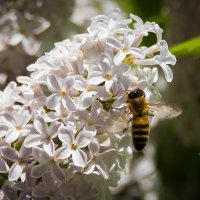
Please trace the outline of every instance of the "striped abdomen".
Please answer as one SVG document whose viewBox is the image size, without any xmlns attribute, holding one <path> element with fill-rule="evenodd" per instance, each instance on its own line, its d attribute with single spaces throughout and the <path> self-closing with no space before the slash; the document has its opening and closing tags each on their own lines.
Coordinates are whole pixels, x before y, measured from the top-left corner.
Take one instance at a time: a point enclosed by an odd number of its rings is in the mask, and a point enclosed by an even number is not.
<svg viewBox="0 0 200 200">
<path fill-rule="evenodd" d="M 150 128 L 150 124 L 149 117 L 147 116 L 134 116 L 132 120 L 132 134 L 133 142 L 135 149 L 139 151 L 143 150 L 143 149 L 146 145 L 148 141 L 149 137 Z"/>
</svg>

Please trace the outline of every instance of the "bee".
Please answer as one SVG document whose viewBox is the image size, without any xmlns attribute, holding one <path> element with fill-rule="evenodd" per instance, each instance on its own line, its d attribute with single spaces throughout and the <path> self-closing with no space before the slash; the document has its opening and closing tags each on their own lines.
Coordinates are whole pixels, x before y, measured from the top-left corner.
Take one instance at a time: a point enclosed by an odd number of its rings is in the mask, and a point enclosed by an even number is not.
<svg viewBox="0 0 200 200">
<path fill-rule="evenodd" d="M 114 120 L 116 124 L 112 124 L 117 128 L 124 127 L 122 123 L 126 124 L 132 124 L 132 138 L 133 144 L 136 150 L 138 151 L 142 151 L 145 147 L 149 139 L 150 129 L 150 125 L 152 117 L 155 116 L 161 119 L 168 118 L 172 118 L 176 117 L 182 113 L 182 111 L 179 107 L 175 105 L 157 104 L 151 104 L 147 102 L 144 91 L 140 89 L 137 89 L 127 92 L 127 108 L 128 112 L 133 115 L 132 116 L 130 120 L 129 118 L 129 123 L 127 121 L 127 117 L 123 116 L 118 117 L 118 119 Z M 124 132 L 129 128 L 124 128 Z"/>
</svg>

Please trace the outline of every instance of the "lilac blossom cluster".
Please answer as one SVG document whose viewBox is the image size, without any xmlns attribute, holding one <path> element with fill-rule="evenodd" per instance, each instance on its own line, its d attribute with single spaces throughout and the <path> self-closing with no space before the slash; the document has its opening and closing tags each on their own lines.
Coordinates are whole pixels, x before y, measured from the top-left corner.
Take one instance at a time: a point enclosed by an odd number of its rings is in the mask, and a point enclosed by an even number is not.
<svg viewBox="0 0 200 200">
<path fill-rule="evenodd" d="M 33 55 L 37 55 L 40 48 L 41 42 L 36 39 L 37 36 L 48 29 L 50 26 L 50 22 L 45 19 L 45 18 L 33 15 L 28 12 L 22 14 L 22 13 L 17 10 L 12 9 L 1 17 L 0 20 L 0 51 L 4 51 L 5 50 L 10 46 L 16 46 L 21 43 L 22 46 L 26 54 L 33 56 Z"/>
<path fill-rule="evenodd" d="M 110 186 L 116 186 L 120 177 L 120 172 L 124 170 L 131 157 L 131 137 L 121 129 L 115 131 L 109 130 L 109 120 L 112 116 L 113 108 L 120 109 L 126 107 L 126 91 L 140 88 L 144 90 L 149 100 L 156 94 L 154 86 L 158 79 L 158 67 L 161 67 L 168 82 L 172 81 L 173 75 L 169 65 L 175 65 L 176 57 L 169 52 L 166 41 L 162 39 L 162 29 L 154 22 L 144 22 L 138 17 L 131 14 L 129 19 L 122 19 L 119 9 L 115 9 L 108 16 L 100 15 L 93 18 L 91 24 L 88 28 L 88 33 L 75 35 L 71 40 L 67 39 L 55 44 L 55 48 L 38 59 L 35 63 L 28 66 L 27 70 L 31 72 L 30 77 L 21 76 L 17 78 L 19 86 L 14 82 L 9 83 L 5 89 L 0 92 L 0 172 L 8 176 L 8 180 L 4 185 L 3 190 L 6 197 L 12 199 L 41 199 L 45 198 L 56 199 L 76 198 L 81 199 L 98 199 L 101 195 L 101 191 Z M 143 46 L 141 41 L 151 33 L 155 34 L 157 39 L 156 43 L 149 47 Z"/>
</svg>

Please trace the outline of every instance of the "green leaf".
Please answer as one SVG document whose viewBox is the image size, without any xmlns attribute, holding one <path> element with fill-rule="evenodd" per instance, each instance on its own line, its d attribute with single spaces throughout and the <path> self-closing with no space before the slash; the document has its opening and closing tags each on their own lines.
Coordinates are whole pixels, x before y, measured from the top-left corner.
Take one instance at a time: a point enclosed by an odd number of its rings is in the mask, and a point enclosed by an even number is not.
<svg viewBox="0 0 200 200">
<path fill-rule="evenodd" d="M 191 56 L 200 57 L 200 36 L 193 38 L 183 42 L 175 45 L 170 48 L 170 51 L 178 57 L 186 57 L 190 56 L 191 58 Z"/>
</svg>

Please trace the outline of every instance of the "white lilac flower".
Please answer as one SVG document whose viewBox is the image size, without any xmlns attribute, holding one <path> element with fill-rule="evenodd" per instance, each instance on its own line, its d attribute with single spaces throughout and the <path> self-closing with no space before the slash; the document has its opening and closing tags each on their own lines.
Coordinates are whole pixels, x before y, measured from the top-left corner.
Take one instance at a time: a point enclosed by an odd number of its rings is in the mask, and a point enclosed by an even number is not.
<svg viewBox="0 0 200 200">
<path fill-rule="evenodd" d="M 71 96 L 75 94 L 73 91 L 74 78 L 73 76 L 69 76 L 62 80 L 61 78 L 51 75 L 49 75 L 47 80 L 48 82 L 48 86 L 49 90 L 53 92 L 53 94 L 49 96 L 46 100 L 46 104 L 48 108 L 53 109 L 55 108 L 58 103 L 62 103 L 64 107 L 68 109 L 70 111 L 75 111 L 76 109 L 76 104 L 73 100 Z"/>
<path fill-rule="evenodd" d="M 89 82 L 89 80 L 86 80 L 83 76 L 79 75 L 75 75 L 75 82 L 73 87 L 77 90 L 81 92 L 81 94 L 78 99 L 78 110 L 84 110 L 91 106 L 93 97 L 96 93 L 95 89 L 99 83 L 97 80 L 93 82 Z"/>
<path fill-rule="evenodd" d="M 160 55 L 157 55 L 152 58 L 142 59 L 136 59 L 134 60 L 134 64 L 139 65 L 160 65 L 163 70 L 165 77 L 168 82 L 171 82 L 173 78 L 173 73 L 170 67 L 168 66 L 169 64 L 174 65 L 176 63 L 176 59 L 174 55 L 169 52 L 168 47 L 168 46 L 165 40 L 162 40 L 160 43 Z"/>
<path fill-rule="evenodd" d="M 92 18 L 92 21 L 91 26 L 88 27 L 88 31 L 92 38 L 96 39 L 96 38 L 100 39 L 104 39 L 108 37 L 109 36 L 113 36 L 118 34 L 125 33 L 129 30 L 128 24 L 132 22 L 130 21 L 132 20 L 128 19 L 125 20 L 121 18 L 120 10 L 118 9 L 114 9 L 110 14 L 109 12 L 109 16 L 103 15 L 98 15 Z"/>
<path fill-rule="evenodd" d="M 24 15 L 19 12 L 12 10 L 12 11 L 6 14 L 1 18 L 0 22 L 0 26 L 2 30 L 1 35 L 3 40 L 5 44 L 5 46 L 8 45 L 15 46 L 21 43 L 25 52 L 29 55 L 34 55 L 39 52 L 38 51 L 41 43 L 37 40 L 36 40 L 35 36 L 40 34 L 49 28 L 50 24 L 47 20 L 41 17 L 31 15 L 30 13 L 25 13 Z M 38 24 L 35 26 L 31 26 L 33 23 Z M 6 48 L 2 48 L 3 50 Z"/>
<path fill-rule="evenodd" d="M 29 148 L 41 145 L 44 147 L 42 148 L 46 150 L 47 151 L 51 151 L 52 153 L 54 146 L 53 139 L 57 136 L 60 125 L 58 122 L 52 122 L 49 127 L 44 120 L 45 119 L 41 116 L 37 116 L 34 121 L 33 123 L 34 127 L 30 128 L 30 132 L 26 133 L 29 135 L 25 138 L 24 143 L 24 145 Z"/>
<path fill-rule="evenodd" d="M 31 87 L 24 85 L 21 86 L 21 91 L 22 91 L 20 95 L 16 98 L 16 102 L 18 102 L 22 104 L 24 109 L 30 109 L 30 112 L 34 112 L 39 108 L 45 105 L 45 97 L 42 95 L 41 95 L 37 97 L 37 93 L 40 93 L 36 91 L 36 85 L 35 85 Z"/>
<path fill-rule="evenodd" d="M 79 55 L 81 44 L 81 43 L 75 41 L 71 41 L 68 39 L 65 40 L 61 42 L 55 43 L 55 51 L 57 52 L 56 54 L 52 54 L 51 58 L 54 60 L 58 60 L 59 63 L 61 63 L 61 65 L 64 65 L 68 63 L 69 62 L 77 60 Z"/>
<path fill-rule="evenodd" d="M 136 32 L 136 37 L 134 42 L 134 46 L 138 47 L 137 46 L 141 43 L 143 36 L 148 36 L 148 33 L 151 32 L 155 33 L 157 37 L 157 41 L 158 43 L 160 42 L 162 38 L 162 34 L 163 30 L 159 27 L 159 25 L 153 22 L 148 22 L 148 21 L 144 23 L 142 19 L 139 17 L 135 15 L 131 14 L 130 13 L 130 17 L 134 20 L 136 21 L 133 25 L 135 29 L 134 30 L 135 34 Z"/>
<path fill-rule="evenodd" d="M 15 82 L 10 82 L 6 87 L 4 90 L 5 91 L 0 91 L 0 111 L 3 110 L 5 110 L 9 108 L 14 104 L 15 100 L 15 99 L 17 96 L 19 92 L 17 90 L 17 86 Z"/>
<path fill-rule="evenodd" d="M 96 100 L 92 103 L 91 107 L 91 111 L 90 112 L 86 110 L 77 112 L 75 113 L 78 115 L 79 119 L 85 123 L 85 129 L 91 131 L 91 134 L 93 131 L 93 135 L 96 135 L 96 128 L 101 124 L 103 116 L 102 117 L 103 108 L 100 102 Z"/>
<path fill-rule="evenodd" d="M 10 181 L 14 181 L 18 179 L 22 175 L 23 171 L 23 169 L 28 165 L 29 159 L 30 154 L 31 156 L 32 150 L 33 149 L 27 148 L 26 148 L 22 145 L 19 152 L 18 151 L 13 149 L 14 148 L 6 147 L 5 147 L 1 149 L 3 157 L 4 157 L 9 160 L 15 163 L 10 167 L 9 172 L 8 180 Z"/>
<path fill-rule="evenodd" d="M 130 148 L 131 139 L 129 135 L 125 135 L 121 137 L 118 142 L 116 149 L 116 154 L 118 166 L 119 167 L 122 169 L 124 169 L 126 164 L 127 164 L 128 160 L 131 158 L 132 150 Z"/>
<path fill-rule="evenodd" d="M 133 45 L 135 39 L 135 35 L 133 31 L 127 32 L 124 38 L 123 42 L 121 42 L 114 38 L 108 38 L 106 41 L 107 44 L 112 47 L 118 51 L 114 57 L 114 62 L 116 65 L 120 65 L 125 58 L 129 55 L 135 59 L 143 59 L 145 57 L 143 51 L 141 49 L 134 46 Z"/>
<path fill-rule="evenodd" d="M 168 65 L 171 64 L 171 65 L 175 65 L 176 61 L 176 59 L 174 55 L 173 55 L 169 52 L 167 42 L 164 40 L 163 39 L 160 43 L 160 55 L 156 55 L 154 58 L 155 62 L 155 64 L 160 65 L 163 70 L 165 77 L 168 82 L 171 82 L 173 78 L 173 73 L 171 69 Z"/>
<path fill-rule="evenodd" d="M 158 78 L 158 69 L 157 67 L 149 68 L 146 67 L 142 68 L 138 67 L 134 72 L 135 77 L 137 77 L 137 80 L 135 82 L 138 88 L 139 85 L 140 89 L 141 89 L 145 91 L 146 98 L 149 100 L 152 98 L 154 98 L 155 100 L 156 94 L 155 95 L 154 91 L 156 87 L 152 85 L 157 82 Z M 160 95 L 159 91 L 156 92 L 158 92 L 157 95 Z"/>
<path fill-rule="evenodd" d="M 43 198 L 47 197 L 51 199 L 52 200 L 54 199 L 59 200 L 64 200 L 65 198 L 61 196 L 59 188 L 59 185 L 51 175 L 51 174 L 47 172 L 48 173 L 43 174 L 42 178 L 43 182 L 35 186 L 33 190 L 33 196 L 37 198 Z"/>
<path fill-rule="evenodd" d="M 4 84 L 6 82 L 7 78 L 7 74 L 3 73 L 0 73 L 0 85 Z"/>
<path fill-rule="evenodd" d="M 84 167 L 87 161 L 87 155 L 82 148 L 86 147 L 91 141 L 92 136 L 90 131 L 88 131 L 84 129 L 77 134 L 79 135 L 75 136 L 75 134 L 76 134 L 72 128 L 68 127 L 61 127 L 60 132 L 58 135 L 59 139 L 63 142 L 63 147 L 61 147 L 63 152 L 63 155 L 64 153 L 66 157 L 72 156 L 72 160 L 74 165 L 77 166 Z"/>
<path fill-rule="evenodd" d="M 3 140 L 1 138 L 0 143 L 0 173 L 7 173 L 9 170 L 9 166 L 8 165 L 2 156 L 2 149 L 7 146 L 7 143 Z M 1 133 L 1 129 L 0 131 Z"/>
<path fill-rule="evenodd" d="M 84 169 L 84 173 L 87 174 L 91 174 L 94 170 L 98 170 L 102 176 L 106 179 L 108 179 L 109 175 L 110 166 L 109 166 L 111 162 L 111 165 L 114 164 L 115 156 L 116 151 L 113 149 L 111 149 L 107 151 L 100 153 L 100 146 L 98 142 L 94 140 L 88 145 L 91 158 L 88 162 L 85 168 Z M 108 162 L 109 159 L 109 164 Z"/>
<path fill-rule="evenodd" d="M 60 104 L 57 104 L 54 110 L 55 111 L 51 111 L 44 114 L 44 120 L 47 122 L 51 122 L 59 120 L 63 122 L 66 125 L 71 126 L 75 126 L 75 121 L 76 121 L 74 116 L 73 113 L 73 112 L 67 110 L 62 104 L 63 103 L 58 103 Z"/>
<path fill-rule="evenodd" d="M 32 155 L 35 160 L 39 162 L 39 164 L 32 167 L 31 174 L 32 176 L 36 178 L 40 177 L 46 172 L 51 171 L 51 175 L 59 181 L 61 181 L 65 180 L 65 175 L 59 165 L 62 161 L 64 159 L 66 159 L 66 155 L 64 155 L 62 149 L 60 148 L 56 150 L 55 151 L 55 146 L 52 151 L 52 153 L 49 148 L 47 152 L 43 149 L 38 147 L 34 147 L 32 150 Z"/>
<path fill-rule="evenodd" d="M 37 59 L 37 60 L 34 64 L 30 64 L 27 68 L 28 71 L 32 72 L 31 75 L 32 80 L 38 84 L 42 84 L 46 85 L 48 75 L 51 74 L 55 74 L 63 72 L 66 74 L 66 67 L 63 67 L 63 64 L 65 65 L 65 64 L 69 62 L 65 61 L 65 63 L 64 63 L 63 62 L 64 59 L 60 60 L 60 52 L 56 49 L 54 48 L 53 50 L 49 52 Z M 63 54 L 62 57 L 63 59 Z"/>
<path fill-rule="evenodd" d="M 4 117 L 4 121 L 2 125 L 0 122 L 0 125 L 7 126 L 8 128 L 8 130 L 6 134 L 5 135 L 5 140 L 7 143 L 11 143 L 15 141 L 20 137 L 22 136 L 26 136 L 29 126 L 28 122 L 29 122 L 32 116 L 28 110 L 21 109 L 17 111 L 15 110 L 14 110 L 11 112 L 6 112 L 1 115 Z"/>
<path fill-rule="evenodd" d="M 96 62 L 96 63 L 99 68 L 99 70 L 97 71 L 93 71 L 88 73 L 88 77 L 89 83 L 95 82 L 99 84 L 104 82 L 105 84 L 105 88 L 107 93 L 116 94 L 118 90 L 119 87 L 118 80 L 121 77 L 130 69 L 130 66 L 124 63 L 122 63 L 119 65 L 118 66 L 114 65 L 112 57 L 110 54 L 101 54 Z M 124 82 L 120 83 L 123 84 L 123 83 Z"/>
<path fill-rule="evenodd" d="M 23 182 L 19 181 L 15 182 L 14 188 L 17 189 L 18 193 L 20 193 L 19 198 L 18 196 L 18 200 L 28 199 L 27 200 L 34 198 L 33 197 L 32 192 L 34 187 L 37 183 L 36 184 L 37 179 L 31 176 L 31 172 L 32 164 L 31 164 L 26 167 L 25 180 Z"/>
</svg>

